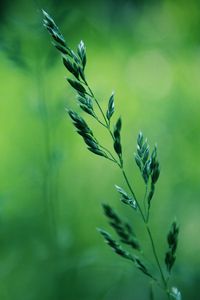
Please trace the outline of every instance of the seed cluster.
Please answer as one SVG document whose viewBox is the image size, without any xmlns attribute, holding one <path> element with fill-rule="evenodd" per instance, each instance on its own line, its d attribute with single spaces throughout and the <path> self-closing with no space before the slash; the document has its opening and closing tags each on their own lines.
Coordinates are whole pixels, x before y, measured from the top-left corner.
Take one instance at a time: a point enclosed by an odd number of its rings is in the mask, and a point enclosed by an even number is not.
<svg viewBox="0 0 200 300">
<path fill-rule="evenodd" d="M 125 222 L 123 222 L 120 218 L 109 205 L 103 204 L 104 213 L 109 220 L 109 223 L 114 229 L 120 238 L 120 241 L 125 244 L 130 245 L 133 249 L 137 250 L 141 250 L 139 243 L 129 223 Z"/>
<path fill-rule="evenodd" d="M 125 190 L 117 185 L 115 185 L 117 191 L 120 195 L 121 196 L 120 199 L 122 203 L 123 201 L 123 203 L 128 205 L 134 209 L 137 209 L 137 204 L 135 200 L 136 199 L 134 199 L 127 194 L 127 192 L 125 192 Z"/>
<path fill-rule="evenodd" d="M 176 257 L 176 252 L 178 241 L 179 228 L 175 221 L 172 224 L 169 232 L 167 238 L 169 248 L 167 252 L 166 251 L 165 262 L 166 266 L 169 273 L 170 273 L 175 261 Z"/>
<path fill-rule="evenodd" d="M 155 279 L 151 274 L 147 268 L 142 260 L 135 255 L 130 254 L 129 252 L 123 249 L 121 245 L 112 238 L 111 235 L 104 230 L 102 229 L 98 229 L 101 234 L 104 238 L 107 244 L 120 256 L 124 258 L 132 261 L 139 270 L 147 276 L 155 280 Z"/>
<path fill-rule="evenodd" d="M 148 209 L 146 219 L 147 217 L 147 221 L 149 217 L 149 212 L 151 204 L 151 201 L 153 197 L 155 190 L 155 185 L 158 179 L 160 174 L 160 170 L 159 163 L 157 157 L 157 147 L 155 146 L 151 154 L 150 153 L 150 147 L 148 143 L 146 138 L 144 142 L 144 138 L 142 132 L 140 132 L 137 139 L 137 153 L 135 153 L 135 161 L 140 171 L 146 186 L 146 188 L 149 184 L 149 180 L 150 182 L 150 187 L 149 192 L 147 198 Z"/>
</svg>

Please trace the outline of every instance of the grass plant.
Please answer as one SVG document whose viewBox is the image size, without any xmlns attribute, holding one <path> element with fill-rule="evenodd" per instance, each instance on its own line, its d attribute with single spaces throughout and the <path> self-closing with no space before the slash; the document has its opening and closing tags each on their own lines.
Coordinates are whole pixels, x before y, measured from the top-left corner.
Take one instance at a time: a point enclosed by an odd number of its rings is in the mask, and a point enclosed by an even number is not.
<svg viewBox="0 0 200 300">
<path fill-rule="evenodd" d="M 75 91 L 77 95 L 78 104 L 84 113 L 95 119 L 109 134 L 113 145 L 113 149 L 109 149 L 106 145 L 102 145 L 99 138 L 94 135 L 93 131 L 83 117 L 71 109 L 66 110 L 73 123 L 78 133 L 83 139 L 89 151 L 110 161 L 120 169 L 128 190 L 126 190 L 119 186 L 115 186 L 122 203 L 132 210 L 133 214 L 139 214 L 151 246 L 157 272 L 152 271 L 150 262 L 143 257 L 148 255 L 143 248 L 140 241 L 131 225 L 123 220 L 109 204 L 103 204 L 103 211 L 110 225 L 118 238 L 115 238 L 109 233 L 103 229 L 98 230 L 108 245 L 120 256 L 128 260 L 136 266 L 150 281 L 150 283 L 154 282 L 164 291 L 167 299 L 181 300 L 181 294 L 179 290 L 169 283 L 172 269 L 176 259 L 176 254 L 178 239 L 179 227 L 174 220 L 167 235 L 167 247 L 164 261 L 161 263 L 151 229 L 149 223 L 152 202 L 155 192 L 160 173 L 160 167 L 156 145 L 151 152 L 150 147 L 142 132 L 139 133 L 137 139 L 137 148 L 133 158 L 138 167 L 144 183 L 145 194 L 144 199 L 138 199 L 132 184 L 127 175 L 124 165 L 124 152 L 121 141 L 122 119 L 119 117 L 114 123 L 113 116 L 115 113 L 115 95 L 112 93 L 108 101 L 107 110 L 103 110 L 99 101 L 89 84 L 85 73 L 85 69 L 87 61 L 86 54 L 86 48 L 82 40 L 79 44 L 76 52 L 70 49 L 54 20 L 49 15 L 47 12 L 43 11 L 44 25 L 52 37 L 53 44 L 61 54 L 64 66 L 72 76 L 72 78 L 67 78 L 68 82 Z M 154 299 L 154 293 L 151 285 L 150 294 L 150 299 Z"/>
</svg>

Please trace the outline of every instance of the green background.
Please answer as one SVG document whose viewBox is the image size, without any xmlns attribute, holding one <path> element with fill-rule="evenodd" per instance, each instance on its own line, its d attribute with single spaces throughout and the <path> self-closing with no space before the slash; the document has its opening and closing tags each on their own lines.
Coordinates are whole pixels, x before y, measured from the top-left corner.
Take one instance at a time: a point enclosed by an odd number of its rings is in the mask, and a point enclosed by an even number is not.
<svg viewBox="0 0 200 300">
<path fill-rule="evenodd" d="M 200 279 L 199 202 L 200 162 L 199 158 L 200 140 L 200 1 L 133 1 L 129 0 L 69 1 L 20 1 L 1 2 L 0 13 L 0 72 L 1 76 L 0 91 L 0 288 L 0 299 L 5 300 L 114 300 L 149 299 L 149 285 L 145 277 L 128 262 L 118 257 L 106 246 L 96 230 L 97 226 L 110 230 L 102 213 L 101 203 L 109 203 L 127 219 L 131 220 L 145 251 L 151 258 L 151 251 L 142 223 L 139 218 L 120 203 L 114 184 L 126 187 L 118 169 L 108 161 L 87 151 L 82 139 L 77 135 L 65 111 L 69 107 L 81 113 L 76 103 L 75 94 L 67 83 L 65 77 L 69 75 L 62 65 L 59 54 L 53 47 L 46 31 L 42 25 L 41 7 L 47 10 L 58 24 L 70 46 L 75 49 L 81 38 L 86 44 L 88 61 L 86 72 L 90 84 L 105 108 L 111 92 L 115 90 L 116 117 L 121 115 L 123 123 L 122 140 L 126 169 L 138 195 L 143 196 L 144 186 L 133 158 L 138 133 L 141 129 L 152 147 L 157 142 L 161 173 L 151 211 L 151 225 L 161 261 L 164 261 L 164 255 L 167 247 L 166 236 L 171 223 L 175 217 L 180 225 L 180 234 L 176 265 L 173 270 L 172 283 L 182 291 L 183 299 L 199 299 L 198 292 Z M 109 144 L 109 138 L 90 117 L 85 118 L 105 144 Z M 166 299 L 159 290 L 155 289 L 156 299 Z"/>
</svg>

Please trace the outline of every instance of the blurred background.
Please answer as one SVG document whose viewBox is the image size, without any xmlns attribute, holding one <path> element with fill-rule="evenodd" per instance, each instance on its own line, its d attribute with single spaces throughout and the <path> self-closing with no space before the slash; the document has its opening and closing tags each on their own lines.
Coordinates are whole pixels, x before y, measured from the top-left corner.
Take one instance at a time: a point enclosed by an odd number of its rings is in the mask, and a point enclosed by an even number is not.
<svg viewBox="0 0 200 300">
<path fill-rule="evenodd" d="M 173 271 L 172 282 L 182 291 L 183 299 L 199 300 L 198 291 L 200 280 L 200 242 L 199 238 L 200 190 L 199 184 L 200 176 L 199 158 L 200 140 L 200 1 L 144 0 L 46 1 L 16 0 L 0 2 L 0 72 L 1 76 L 0 93 L 0 290 L 1 300 L 114 300 L 149 299 L 149 286 L 145 277 L 128 262 L 116 256 L 104 243 L 95 228 L 101 227 L 111 231 L 102 212 L 101 203 L 109 203 L 126 219 L 130 219 L 147 255 L 151 250 L 140 219 L 120 203 L 114 184 L 126 187 L 118 169 L 108 161 L 87 151 L 82 139 L 77 135 L 64 109 L 69 107 L 81 113 L 76 103 L 75 94 L 66 82 L 67 73 L 62 65 L 60 55 L 53 47 L 49 36 L 42 25 L 41 7 L 45 9 L 56 21 L 70 46 L 75 49 L 82 38 L 86 42 L 88 62 L 86 71 L 88 80 L 105 107 L 112 91 L 115 90 L 116 116 L 122 115 L 123 124 L 122 139 L 126 169 L 139 197 L 144 194 L 144 187 L 133 158 L 138 133 L 141 129 L 152 147 L 157 142 L 161 173 L 151 211 L 151 226 L 162 263 L 167 246 L 166 236 L 172 221 L 176 218 L 181 228 L 176 264 Z M 88 122 L 105 143 L 109 143 L 109 137 L 86 115 Z M 155 299 L 166 299 L 162 293 L 155 288 Z"/>
</svg>

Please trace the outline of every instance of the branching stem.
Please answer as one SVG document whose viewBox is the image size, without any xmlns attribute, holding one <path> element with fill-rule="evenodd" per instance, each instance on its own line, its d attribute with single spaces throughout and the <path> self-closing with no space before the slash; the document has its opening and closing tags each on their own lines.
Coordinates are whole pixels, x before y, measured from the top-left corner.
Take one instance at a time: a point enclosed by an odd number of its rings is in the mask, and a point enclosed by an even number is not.
<svg viewBox="0 0 200 300">
<path fill-rule="evenodd" d="M 149 160 L 148 161 L 149 151 L 149 147 L 146 140 L 143 144 L 143 134 L 138 134 L 138 146 L 136 158 L 136 162 L 142 172 L 142 175 L 146 185 L 144 198 L 143 199 L 143 204 L 138 201 L 133 188 L 128 178 L 123 165 L 123 160 L 121 143 L 120 139 L 121 123 L 121 119 L 119 118 L 114 128 L 114 132 L 111 128 L 110 120 L 114 111 L 114 99 L 112 95 L 108 103 L 108 110 L 105 114 L 99 102 L 95 96 L 86 79 L 84 72 L 86 64 L 86 50 L 83 42 L 81 41 L 76 55 L 67 45 L 62 35 L 52 18 L 43 10 L 44 20 L 44 25 L 51 35 L 55 43 L 56 48 L 60 51 L 62 56 L 65 58 L 64 63 L 65 66 L 72 75 L 75 76 L 75 80 L 67 79 L 71 85 L 78 93 L 80 95 L 86 96 L 85 103 L 79 102 L 81 103 L 80 107 L 87 113 L 93 116 L 99 124 L 103 126 L 108 132 L 111 137 L 115 151 L 115 155 L 113 155 L 111 151 L 98 143 L 97 139 L 93 136 L 92 132 L 85 121 L 71 110 L 69 114 L 72 119 L 74 124 L 78 131 L 82 136 L 87 145 L 89 150 L 108 159 L 118 165 L 121 171 L 125 181 L 136 204 L 139 213 L 145 226 L 150 242 L 155 261 L 160 274 L 161 280 L 156 278 L 149 273 L 140 261 L 136 259 L 139 265 L 139 267 L 146 275 L 151 277 L 166 293 L 169 300 L 172 297 L 168 287 L 168 276 L 166 279 L 162 269 L 157 253 L 152 234 L 148 223 L 149 217 L 150 202 L 154 193 L 154 186 L 158 179 L 160 171 L 159 168 L 159 163 L 156 159 L 156 146 L 153 151 Z M 165 261 L 169 272 L 169 274 L 174 262 L 175 258 L 173 249 L 176 249 L 177 245 L 177 237 L 179 229 L 174 222 L 168 236 L 169 251 L 167 253 Z M 118 251 L 120 255 L 124 254 L 126 258 L 129 257 L 106 233 L 106 238 L 112 248 Z M 93 100 L 99 110 L 100 118 L 94 112 L 92 104 L 87 106 L 87 96 Z M 148 197 L 148 209 L 146 206 L 146 200 L 148 192 L 148 181 L 150 175 L 152 184 Z M 152 293 L 152 299 L 154 298 Z"/>
<path fill-rule="evenodd" d="M 168 284 L 161 267 L 154 242 L 152 234 L 150 228 L 148 224 L 148 217 L 144 216 L 146 215 L 143 211 L 139 203 L 132 187 L 129 181 L 125 171 L 123 167 L 123 160 L 121 156 L 120 161 L 119 163 L 114 157 L 109 150 L 101 146 L 103 148 L 111 155 L 112 159 L 108 158 L 111 160 L 116 163 L 120 168 L 121 170 L 126 183 L 131 193 L 133 198 L 136 202 L 139 211 L 143 221 L 145 225 L 146 230 L 149 237 L 153 253 L 161 278 L 163 285 L 163 287 L 167 295 L 168 299 L 170 299 L 170 295 L 168 289 Z M 105 122 L 106 123 L 102 125 L 107 129 L 113 140 L 114 142 L 114 137 L 112 132 L 110 128 L 110 124 L 106 118 L 102 108 L 88 84 L 86 80 L 85 79 L 85 83 L 88 88 L 88 89 L 96 103 L 100 111 Z M 144 200 L 145 201 L 147 195 L 148 187 L 146 184 Z"/>
</svg>

